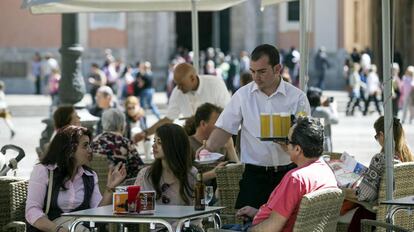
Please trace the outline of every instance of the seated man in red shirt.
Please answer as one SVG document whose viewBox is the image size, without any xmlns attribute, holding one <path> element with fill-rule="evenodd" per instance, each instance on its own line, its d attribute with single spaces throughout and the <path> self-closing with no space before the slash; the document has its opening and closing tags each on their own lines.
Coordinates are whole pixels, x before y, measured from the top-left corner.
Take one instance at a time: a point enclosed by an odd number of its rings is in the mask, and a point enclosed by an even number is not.
<svg viewBox="0 0 414 232">
<path fill-rule="evenodd" d="M 248 206 L 242 207 L 236 215 L 245 219 L 253 218 L 252 226 L 248 227 L 248 231 L 292 231 L 297 215 L 301 200 L 304 195 L 317 190 L 325 188 L 337 188 L 337 183 L 334 175 L 329 166 L 320 157 L 323 151 L 324 132 L 323 127 L 319 121 L 308 117 L 298 119 L 297 123 L 291 128 L 288 137 L 288 145 L 284 145 L 280 144 L 289 155 L 291 159 L 298 167 L 288 172 L 283 178 L 279 185 L 274 189 L 267 202 L 258 209 Z"/>
</svg>

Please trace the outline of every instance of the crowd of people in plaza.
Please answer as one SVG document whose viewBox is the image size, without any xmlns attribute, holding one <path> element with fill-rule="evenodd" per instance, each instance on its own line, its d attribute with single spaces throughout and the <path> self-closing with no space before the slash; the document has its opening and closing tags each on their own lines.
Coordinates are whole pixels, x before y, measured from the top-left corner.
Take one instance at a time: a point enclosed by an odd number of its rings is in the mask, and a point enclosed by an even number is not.
<svg viewBox="0 0 414 232">
<path fill-rule="evenodd" d="M 274 45 L 263 44 L 256 47 L 250 54 L 243 51 L 237 59 L 214 49 L 201 53 L 201 70 L 199 74 L 191 64 L 191 53 L 179 49 L 172 59 L 167 86 L 169 100 L 165 115 L 161 114 L 153 101 L 154 79 L 150 61 L 140 62 L 135 67 L 126 65 L 106 50 L 104 66 L 92 63 L 89 76 L 90 92 L 94 100 L 88 110 L 99 119 L 93 129 L 83 128 L 74 106 L 60 106 L 53 114 L 55 132 L 39 158 L 40 162 L 36 164 L 30 177 L 26 207 L 27 231 L 66 231 L 73 218 L 60 216 L 64 213 L 111 204 L 112 194 L 117 186 L 133 182 L 144 190 L 154 190 L 156 194 L 156 203 L 160 205 L 194 205 L 194 188 L 197 173 L 201 173 L 203 182 L 217 190 L 216 172 L 230 163 L 241 163 L 245 165 L 235 206 L 237 216 L 243 220 L 243 225 L 225 225 L 224 228 L 240 231 L 292 231 L 303 195 L 322 189 L 337 189 L 338 185 L 334 173 L 322 157 L 324 152 L 332 151 L 331 124 L 339 123 L 335 100 L 323 96 L 321 88 L 311 88 L 305 93 L 294 85 L 297 81 L 299 56 L 295 48 L 283 56 Z M 359 187 L 346 190 L 346 197 L 373 203 L 378 197 L 378 187 L 385 170 L 384 139 L 384 117 L 381 116 L 374 124 L 375 138 L 383 149 L 374 157 Z M 295 119 L 285 140 L 262 141 L 260 131 L 261 125 L 260 114 L 292 114 Z M 395 162 L 413 162 L 413 156 L 406 143 L 403 129 L 399 119 L 394 119 Z M 96 156 L 106 157 L 109 170 L 104 191 L 100 193 L 97 175 L 89 165 Z M 380 85 L 375 65 L 370 64 L 367 70 L 367 94 L 367 105 L 372 101 L 377 104 L 377 96 Z M 353 217 L 349 231 L 359 231 L 359 223 L 362 218 L 374 218 L 375 214 L 356 204 Z M 354 62 L 349 77 L 350 86 L 356 82 L 361 87 L 361 67 L 367 67 L 365 61 Z M 219 152 L 225 156 L 209 165 L 197 163 L 202 153 Z M 354 95 L 354 86 L 350 94 L 349 115 L 359 106 L 361 88 Z M 153 158 L 150 164 L 144 164 L 143 145 L 151 139 Z M 147 113 L 144 108 L 150 109 L 158 121 L 151 125 L 147 125 Z M 321 49 L 318 55 L 322 66 L 327 67 L 325 50 Z M 220 195 L 209 204 L 219 203 Z M 193 227 L 202 227 L 201 223 L 194 223 Z M 88 231 L 87 225 L 83 225 L 82 230 Z M 367 106 L 362 113 L 367 114 Z"/>
<path fill-rule="evenodd" d="M 346 76 L 349 95 L 349 99 L 346 110 L 346 115 L 353 116 L 357 107 L 363 115 L 367 115 L 371 102 L 374 102 L 375 107 L 380 116 L 382 113 L 380 101 L 383 101 L 383 85 L 384 77 L 380 78 L 378 75 L 377 65 L 371 63 L 372 59 L 372 54 L 369 49 L 359 52 L 355 47 L 345 65 L 345 78 Z M 400 117 L 403 123 L 412 123 L 414 116 L 414 82 L 413 78 L 414 72 L 414 66 L 410 65 L 406 67 L 403 75 L 400 74 L 401 64 L 394 62 L 392 65 L 392 93 L 393 113 L 394 117 Z M 398 114 L 402 111 L 401 115 Z"/>
</svg>

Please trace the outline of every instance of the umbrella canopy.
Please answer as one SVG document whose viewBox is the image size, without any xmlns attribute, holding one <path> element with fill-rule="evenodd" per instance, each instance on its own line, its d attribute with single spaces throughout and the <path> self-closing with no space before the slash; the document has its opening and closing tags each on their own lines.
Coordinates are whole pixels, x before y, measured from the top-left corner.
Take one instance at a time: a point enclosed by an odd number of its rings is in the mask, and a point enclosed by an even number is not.
<svg viewBox="0 0 414 232">
<path fill-rule="evenodd" d="M 33 14 L 67 13 L 115 12 L 154 11 L 158 12 L 167 11 L 192 11 L 192 0 L 24 0 L 22 7 L 29 8 Z M 220 11 L 245 1 L 246 0 L 196 0 L 197 11 Z"/>
<path fill-rule="evenodd" d="M 292 1 L 296 1 L 294 0 L 261 0 L 261 7 L 263 8 L 267 6 L 280 3 L 285 2 Z"/>
</svg>

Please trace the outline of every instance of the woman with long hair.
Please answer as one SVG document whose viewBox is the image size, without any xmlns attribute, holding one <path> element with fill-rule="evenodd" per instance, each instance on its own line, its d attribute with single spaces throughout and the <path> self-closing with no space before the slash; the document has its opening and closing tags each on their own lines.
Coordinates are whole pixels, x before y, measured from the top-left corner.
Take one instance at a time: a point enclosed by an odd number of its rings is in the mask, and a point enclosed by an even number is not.
<svg viewBox="0 0 414 232">
<path fill-rule="evenodd" d="M 151 166 L 145 168 L 140 171 L 134 184 L 141 186 L 141 190 L 156 190 L 157 204 L 182 205 L 193 205 L 193 185 L 194 187 L 197 169 L 192 166 L 189 141 L 186 133 L 183 128 L 175 124 L 165 124 L 157 129 L 154 137 L 153 152 L 155 159 Z"/>
<path fill-rule="evenodd" d="M 102 196 L 99 190 L 97 175 L 92 169 L 87 166 L 91 160 L 92 154 L 90 143 L 92 137 L 90 131 L 83 127 L 75 126 L 69 126 L 59 129 L 56 135 L 53 139 L 48 148 L 44 158 L 33 169 L 29 182 L 25 216 L 28 223 L 27 231 L 68 231 L 68 226 L 70 221 L 59 220 L 62 213 L 98 207 L 98 206 L 111 204 L 114 188 L 124 180 L 126 175 L 125 164 L 120 164 L 109 171 L 108 175 L 107 188 Z M 50 205 L 47 210 L 45 202 L 50 201 Z M 50 187 L 52 192 L 47 192 Z M 48 186 L 50 182 L 52 185 Z"/>
<path fill-rule="evenodd" d="M 360 202 L 372 203 L 377 201 L 378 197 L 380 181 L 385 173 L 385 167 L 386 169 L 384 147 L 385 143 L 384 128 L 384 116 L 380 116 L 374 123 L 374 128 L 376 132 L 375 139 L 381 146 L 381 151 L 372 158 L 368 170 L 363 174 L 363 178 L 360 184 L 355 191 L 346 191 L 346 198 L 352 198 L 356 199 Z M 394 117 L 393 123 L 394 143 L 395 143 L 394 158 L 394 163 L 409 162 L 413 162 L 414 157 L 407 144 L 404 131 L 399 119 Z M 368 210 L 363 207 L 359 207 L 354 214 L 348 231 L 360 231 L 360 219 L 376 219 L 376 214 Z"/>
</svg>

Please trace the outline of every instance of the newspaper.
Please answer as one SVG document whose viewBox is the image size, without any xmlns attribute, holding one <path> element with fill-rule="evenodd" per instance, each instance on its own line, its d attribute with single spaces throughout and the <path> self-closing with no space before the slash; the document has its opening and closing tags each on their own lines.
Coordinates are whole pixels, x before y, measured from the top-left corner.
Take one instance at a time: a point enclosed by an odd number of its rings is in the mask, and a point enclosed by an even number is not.
<svg viewBox="0 0 414 232">
<path fill-rule="evenodd" d="M 333 171 L 337 180 L 339 187 L 351 188 L 355 188 L 362 175 L 367 169 L 367 167 L 357 161 L 350 155 L 346 151 L 341 155 L 340 160 L 330 160 L 327 162 Z"/>
</svg>

